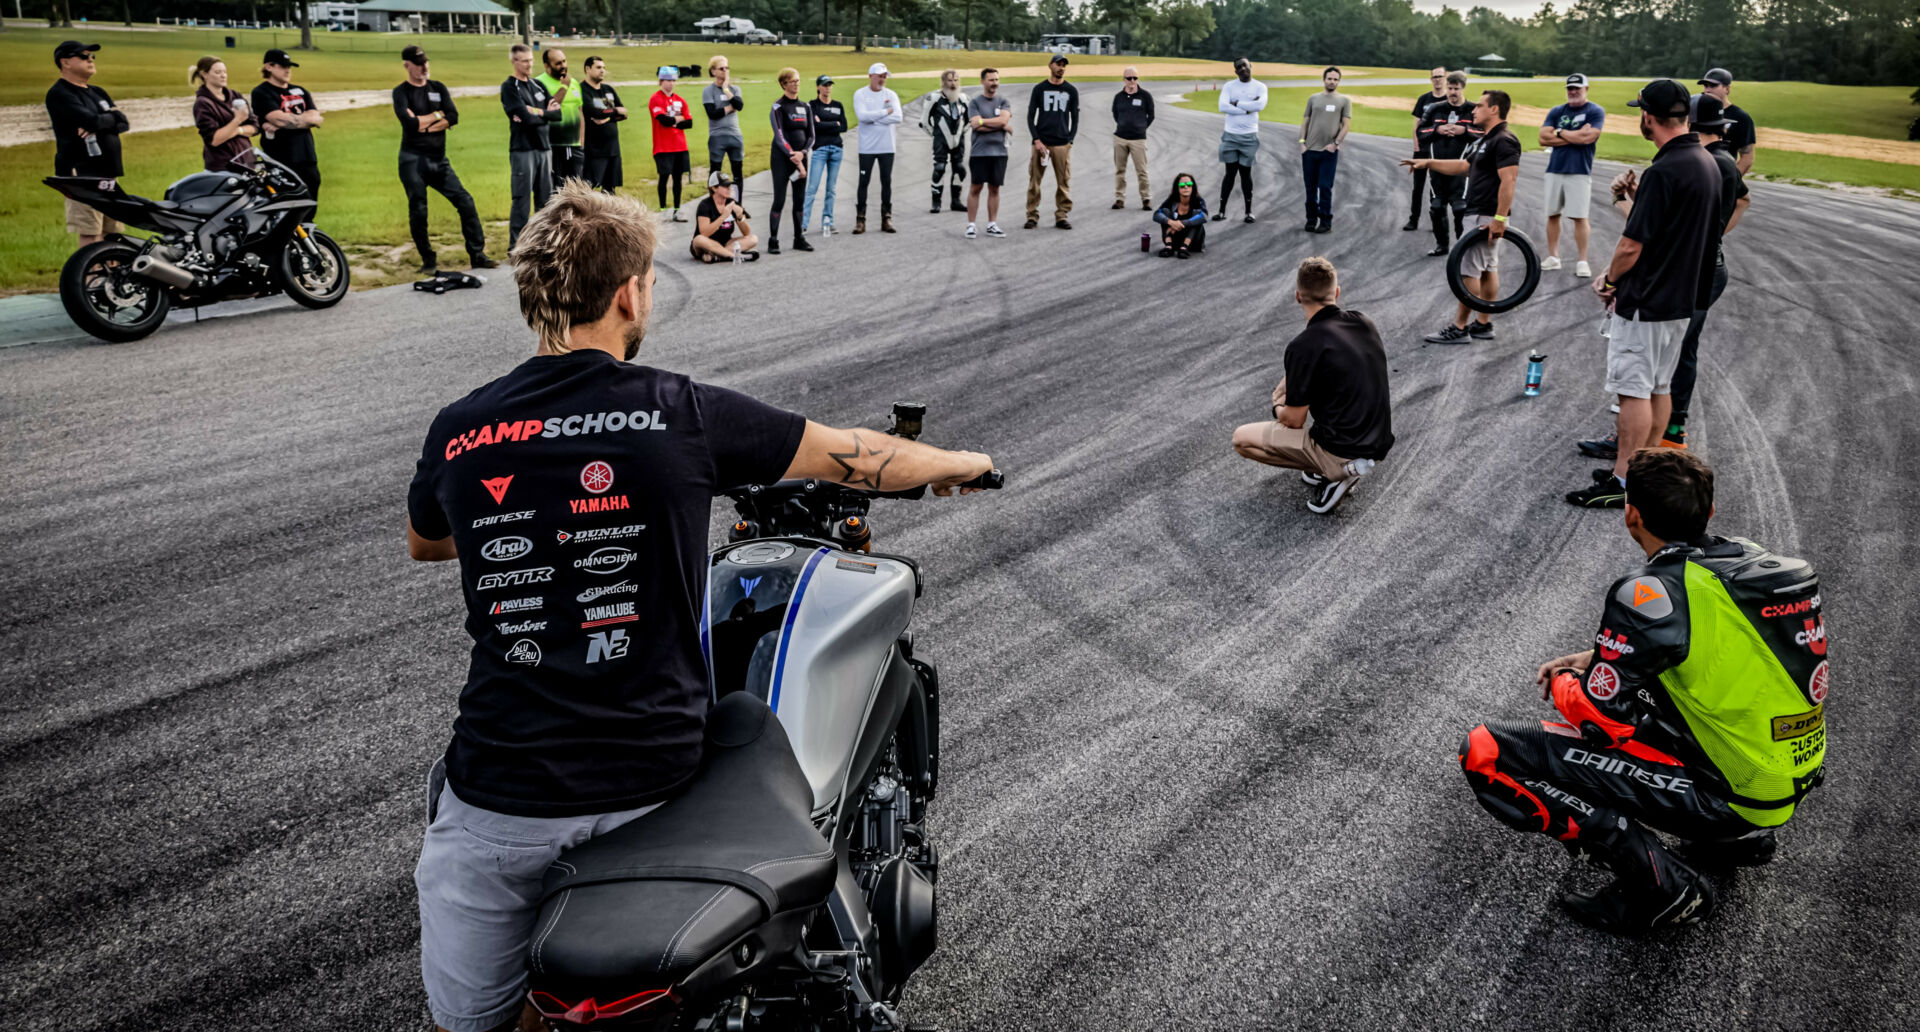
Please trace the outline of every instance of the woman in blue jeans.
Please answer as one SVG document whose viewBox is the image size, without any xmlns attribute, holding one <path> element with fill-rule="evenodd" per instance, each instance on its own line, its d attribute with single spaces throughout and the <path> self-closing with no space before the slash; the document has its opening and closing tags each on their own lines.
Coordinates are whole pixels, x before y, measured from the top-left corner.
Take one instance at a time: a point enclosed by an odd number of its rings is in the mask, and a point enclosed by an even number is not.
<svg viewBox="0 0 1920 1032">
<path fill-rule="evenodd" d="M 1184 172 L 1175 176 L 1173 190 L 1161 207 L 1154 212 L 1153 220 L 1162 227 L 1162 247 L 1158 252 L 1160 257 L 1185 259 L 1204 250 L 1208 215 L 1193 176 Z"/>
<path fill-rule="evenodd" d="M 816 137 L 811 168 L 808 176 L 802 221 L 803 229 L 811 229 L 816 192 L 824 187 L 825 199 L 821 229 L 823 235 L 833 236 L 834 190 L 843 155 L 842 135 L 848 127 L 846 115 L 842 102 L 832 100 L 831 95 L 834 80 L 823 74 L 816 78 L 817 99 L 809 103 L 816 121 Z"/>
</svg>

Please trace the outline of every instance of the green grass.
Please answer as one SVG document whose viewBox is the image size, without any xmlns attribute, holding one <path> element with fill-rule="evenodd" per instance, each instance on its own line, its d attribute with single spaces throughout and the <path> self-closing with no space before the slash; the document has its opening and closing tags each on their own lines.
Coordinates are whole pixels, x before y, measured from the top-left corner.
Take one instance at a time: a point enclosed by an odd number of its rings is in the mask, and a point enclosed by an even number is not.
<svg viewBox="0 0 1920 1032">
<path fill-rule="evenodd" d="M 1903 190 L 1920 190 L 1920 166 L 1768 149 L 1761 147 L 1756 156 L 1755 173 L 1775 180 L 1801 180 Z M 1345 92 L 1408 96 L 1408 113 L 1354 105 L 1354 132 L 1408 139 L 1411 146 L 1411 101 L 1416 89 L 1368 88 Z M 1605 132 L 1600 138 L 1597 154 L 1602 159 L 1643 164 L 1650 161 L 1656 149 L 1649 141 Z M 1272 90 L 1268 107 L 1261 112 L 1263 120 L 1295 124 L 1311 91 L 1304 89 Z M 1564 87 L 1541 90 L 1523 84 L 1512 92 L 1517 103 L 1548 107 L 1534 97 L 1564 96 Z M 1624 102 L 1634 94 L 1630 89 L 1623 97 L 1613 98 L 1604 88 L 1623 84 L 1597 84 L 1594 91 L 1612 118 L 1618 110 L 1633 114 Z M 1218 92 L 1204 91 L 1189 96 L 1186 106 L 1208 111 L 1217 110 Z M 1515 125 L 1525 150 L 1537 150 L 1537 127 Z M 1799 85 L 1815 91 L 1864 89 L 1852 87 L 1830 87 L 1811 84 L 1754 84 L 1753 88 L 1770 85 Z M 1748 109 L 1763 126 L 1775 126 L 1768 115 Z"/>
</svg>

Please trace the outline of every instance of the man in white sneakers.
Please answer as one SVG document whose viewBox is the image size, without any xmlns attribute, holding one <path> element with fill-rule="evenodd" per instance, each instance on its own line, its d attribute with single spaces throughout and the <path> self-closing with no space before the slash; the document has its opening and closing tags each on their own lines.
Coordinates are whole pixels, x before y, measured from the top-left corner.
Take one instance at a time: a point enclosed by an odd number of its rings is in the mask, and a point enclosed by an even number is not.
<svg viewBox="0 0 1920 1032">
<path fill-rule="evenodd" d="M 1009 160 L 1008 139 L 1013 115 L 1010 100 L 999 92 L 999 71 L 993 68 L 984 68 L 980 75 L 982 92 L 968 101 L 968 122 L 973 133 L 972 148 L 968 161 L 970 181 L 967 205 L 968 221 L 965 234 L 968 239 L 976 238 L 976 221 L 982 190 L 986 190 L 988 223 L 984 232 L 990 237 L 1005 237 L 997 222 L 1000 194 Z"/>
<path fill-rule="evenodd" d="M 1267 106 L 1268 90 L 1264 83 L 1252 78 L 1252 68 L 1249 58 L 1241 57 L 1234 61 L 1236 80 L 1226 83 L 1220 92 L 1218 107 L 1225 118 L 1218 152 L 1220 161 L 1225 165 L 1220 206 L 1213 215 L 1213 221 L 1224 221 L 1236 176 L 1241 181 L 1244 209 L 1244 221 L 1250 223 L 1255 220 L 1251 212 L 1252 169 L 1259 147 L 1259 112 Z"/>
<path fill-rule="evenodd" d="M 876 165 L 881 185 L 881 232 L 896 233 L 891 220 L 891 174 L 895 152 L 895 128 L 903 121 L 902 106 L 898 95 L 885 85 L 889 72 L 885 64 L 876 62 L 869 67 L 869 87 L 855 91 L 853 106 L 858 126 L 857 137 L 859 148 L 855 236 L 865 232 L 868 192 Z"/>
<path fill-rule="evenodd" d="M 1590 228 L 1591 173 L 1598 139 L 1604 126 L 1605 112 L 1598 104 L 1587 100 L 1588 78 L 1576 72 L 1565 79 L 1566 102 L 1551 109 L 1539 133 L 1538 144 L 1551 152 L 1545 177 L 1546 253 L 1540 264 L 1544 272 L 1562 268 L 1557 253 L 1562 215 L 1572 222 L 1578 257 L 1575 274 L 1580 277 L 1592 276 L 1587 254 Z"/>
</svg>

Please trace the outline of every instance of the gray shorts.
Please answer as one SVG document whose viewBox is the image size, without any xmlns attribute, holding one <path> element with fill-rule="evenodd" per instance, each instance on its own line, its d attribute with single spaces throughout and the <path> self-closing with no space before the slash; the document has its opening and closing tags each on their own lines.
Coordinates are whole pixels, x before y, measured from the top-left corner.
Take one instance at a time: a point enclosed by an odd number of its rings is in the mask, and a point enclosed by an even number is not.
<svg viewBox="0 0 1920 1032">
<path fill-rule="evenodd" d="M 1462 257 L 1461 276 L 1468 278 L 1477 278 L 1487 271 L 1498 271 L 1500 252 L 1504 247 L 1503 241 L 1497 244 L 1485 241 L 1467 250 Z M 1491 216 L 1473 215 L 1466 218 L 1466 230 L 1490 227 L 1493 221 Z"/>
<path fill-rule="evenodd" d="M 744 159 L 744 141 L 737 137 L 709 137 L 709 171 L 721 169 L 722 158 L 729 158 L 736 163 L 742 163 Z"/>
<path fill-rule="evenodd" d="M 1219 160 L 1224 164 L 1233 164 L 1252 165 L 1260 145 L 1260 140 L 1258 134 L 1223 134 L 1219 146 Z"/>
<path fill-rule="evenodd" d="M 486 1032 L 519 1013 L 523 1005 L 529 952 L 534 943 L 541 885 L 548 868 L 563 851 L 616 828 L 654 809 L 659 804 L 616 813 L 563 818 L 526 818 L 495 813 L 462 802 L 448 785 L 440 791 L 435 814 L 427 829 L 415 875 L 421 922 L 421 970 L 434 1022 L 450 1032 Z"/>
<path fill-rule="evenodd" d="M 1688 319 L 1651 322 L 1624 319 L 1617 314 L 1610 317 L 1607 365 L 1605 390 L 1610 394 L 1638 398 L 1670 394 L 1672 380 L 1680 360 Z"/>
</svg>

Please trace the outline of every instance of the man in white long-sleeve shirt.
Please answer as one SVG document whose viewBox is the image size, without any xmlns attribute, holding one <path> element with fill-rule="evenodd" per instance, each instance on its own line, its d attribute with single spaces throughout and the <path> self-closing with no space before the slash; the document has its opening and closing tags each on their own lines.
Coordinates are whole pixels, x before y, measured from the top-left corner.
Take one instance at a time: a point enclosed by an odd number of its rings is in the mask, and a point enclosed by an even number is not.
<svg viewBox="0 0 1920 1032">
<path fill-rule="evenodd" d="M 858 125 L 857 139 L 859 148 L 855 236 L 865 232 L 868 191 L 874 168 L 878 165 L 881 187 L 881 232 L 896 232 L 891 220 L 891 175 L 895 151 L 895 127 L 903 122 L 902 106 L 898 95 L 885 85 L 889 72 L 885 64 L 877 62 L 869 67 L 869 87 L 855 91 L 853 106 Z"/>
<path fill-rule="evenodd" d="M 1259 113 L 1268 103 L 1268 90 L 1265 84 L 1253 79 L 1251 62 L 1242 56 L 1233 62 L 1237 79 L 1226 83 L 1220 92 L 1219 110 L 1225 116 L 1219 154 L 1225 170 L 1220 204 L 1213 217 L 1214 221 L 1224 221 L 1236 174 L 1241 180 L 1245 222 L 1252 223 L 1251 202 L 1252 191 L 1251 172 L 1260 143 L 1258 132 Z"/>
</svg>

